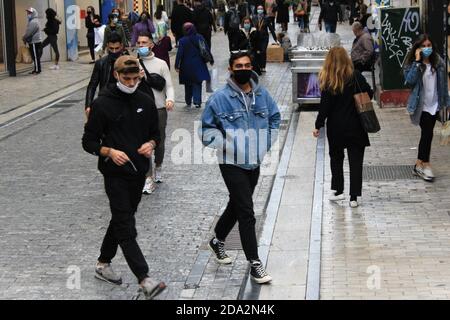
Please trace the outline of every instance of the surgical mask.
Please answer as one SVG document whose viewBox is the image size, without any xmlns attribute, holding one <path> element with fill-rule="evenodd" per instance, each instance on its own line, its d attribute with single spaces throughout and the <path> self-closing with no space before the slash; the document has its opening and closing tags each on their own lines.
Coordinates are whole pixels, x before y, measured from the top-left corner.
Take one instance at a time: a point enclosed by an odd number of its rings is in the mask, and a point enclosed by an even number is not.
<svg viewBox="0 0 450 320">
<path fill-rule="evenodd" d="M 117 88 L 124 93 L 128 94 L 132 94 L 137 90 L 140 83 L 139 80 L 134 87 L 131 87 L 131 88 L 123 84 L 118 80 L 117 83 Z"/>
<path fill-rule="evenodd" d="M 248 83 L 250 80 L 252 72 L 252 70 L 244 69 L 242 70 L 233 70 L 233 77 L 237 83 L 242 85 Z"/>
<path fill-rule="evenodd" d="M 259 10 L 258 8 L 257 13 L 260 15 L 264 13 L 264 10 L 260 9 Z"/>
<path fill-rule="evenodd" d="M 250 30 L 251 26 L 251 24 L 244 24 L 244 29 L 248 32 Z"/>
<path fill-rule="evenodd" d="M 27 14 L 27 18 L 28 20 L 32 20 L 32 15 L 31 14 Z"/>
<path fill-rule="evenodd" d="M 145 57 L 149 55 L 150 53 L 150 49 L 147 47 L 140 47 L 139 49 L 138 47 L 138 52 L 139 56 Z"/>
<path fill-rule="evenodd" d="M 329 2 L 330 6 L 333 6 L 334 4 L 334 2 Z"/>
<path fill-rule="evenodd" d="M 425 47 L 427 48 L 423 48 L 422 51 L 423 56 L 426 58 L 430 57 L 433 52 L 433 48 L 431 47 Z"/>
</svg>

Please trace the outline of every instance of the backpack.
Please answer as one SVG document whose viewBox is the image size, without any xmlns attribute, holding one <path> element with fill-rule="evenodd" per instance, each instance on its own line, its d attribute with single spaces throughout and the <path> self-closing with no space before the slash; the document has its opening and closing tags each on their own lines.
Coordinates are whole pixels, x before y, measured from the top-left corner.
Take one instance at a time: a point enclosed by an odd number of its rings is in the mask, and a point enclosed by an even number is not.
<svg viewBox="0 0 450 320">
<path fill-rule="evenodd" d="M 236 9 L 231 9 L 233 10 L 230 10 L 231 15 L 230 13 L 229 28 L 232 29 L 239 29 L 240 27 L 240 19 L 239 14 Z"/>
</svg>

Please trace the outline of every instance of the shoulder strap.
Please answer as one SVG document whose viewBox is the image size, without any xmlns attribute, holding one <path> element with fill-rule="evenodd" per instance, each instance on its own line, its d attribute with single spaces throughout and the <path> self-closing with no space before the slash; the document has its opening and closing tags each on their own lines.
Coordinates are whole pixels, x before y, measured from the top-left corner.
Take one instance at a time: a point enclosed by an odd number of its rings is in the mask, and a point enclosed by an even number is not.
<svg viewBox="0 0 450 320">
<path fill-rule="evenodd" d="M 145 64 L 144 64 L 142 59 L 139 59 L 140 64 L 143 68 L 145 72 L 147 78 L 150 78 L 150 74 L 145 66 Z"/>
</svg>

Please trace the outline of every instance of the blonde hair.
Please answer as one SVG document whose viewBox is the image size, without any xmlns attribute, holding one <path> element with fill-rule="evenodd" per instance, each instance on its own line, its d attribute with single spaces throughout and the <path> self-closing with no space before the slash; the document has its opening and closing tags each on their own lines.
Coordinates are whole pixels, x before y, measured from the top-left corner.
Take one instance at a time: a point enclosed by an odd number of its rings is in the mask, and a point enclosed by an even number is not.
<svg viewBox="0 0 450 320">
<path fill-rule="evenodd" d="M 319 78 L 320 86 L 321 91 L 329 91 L 333 94 L 342 94 L 344 90 L 346 84 L 352 77 L 354 71 L 352 62 L 346 50 L 342 47 L 332 47 L 326 57 L 324 64 L 319 74 Z"/>
</svg>

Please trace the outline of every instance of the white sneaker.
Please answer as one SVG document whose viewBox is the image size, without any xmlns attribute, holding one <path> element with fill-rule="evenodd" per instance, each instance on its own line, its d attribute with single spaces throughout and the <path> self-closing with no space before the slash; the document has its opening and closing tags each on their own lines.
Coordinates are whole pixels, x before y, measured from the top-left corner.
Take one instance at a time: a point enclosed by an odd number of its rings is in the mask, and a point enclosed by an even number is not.
<svg viewBox="0 0 450 320">
<path fill-rule="evenodd" d="M 351 208 L 355 208 L 359 206 L 358 202 L 356 201 L 350 201 L 350 206 Z"/>
<path fill-rule="evenodd" d="M 155 167 L 155 179 L 154 179 L 156 183 L 161 183 L 163 182 L 162 177 L 162 168 L 160 167 Z"/>
<path fill-rule="evenodd" d="M 329 201 L 336 201 L 345 200 L 345 195 L 342 193 L 338 195 L 336 195 L 333 193 L 334 194 L 329 197 Z"/>
<path fill-rule="evenodd" d="M 428 167 L 424 167 L 423 171 L 426 176 L 432 179 L 436 178 L 435 177 L 435 176 L 431 168 L 432 167 L 426 166 Z"/>
<path fill-rule="evenodd" d="M 413 174 L 420 177 L 424 180 L 429 182 L 433 181 L 434 177 L 433 173 L 430 167 L 425 168 L 422 166 L 418 166 L 416 165 L 413 170 Z M 433 175 L 431 176 L 427 175 L 429 174 Z"/>
<path fill-rule="evenodd" d="M 146 179 L 145 184 L 143 190 L 143 194 L 152 194 L 156 189 L 156 185 L 153 180 L 154 179 L 150 177 Z"/>
<path fill-rule="evenodd" d="M 52 70 L 59 70 L 60 69 L 59 65 L 54 65 L 49 68 Z"/>
</svg>

